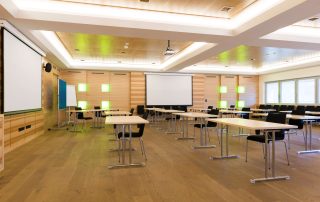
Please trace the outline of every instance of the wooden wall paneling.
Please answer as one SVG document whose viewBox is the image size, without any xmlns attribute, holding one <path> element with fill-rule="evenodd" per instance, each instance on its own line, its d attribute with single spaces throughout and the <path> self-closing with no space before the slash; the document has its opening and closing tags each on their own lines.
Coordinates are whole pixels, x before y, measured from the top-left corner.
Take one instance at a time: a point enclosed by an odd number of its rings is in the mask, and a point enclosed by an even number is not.
<svg viewBox="0 0 320 202">
<path fill-rule="evenodd" d="M 193 75 L 193 107 L 199 108 L 203 108 L 204 107 L 205 89 L 204 91 L 205 83 L 205 75 L 199 74 L 195 75 Z"/>
<path fill-rule="evenodd" d="M 36 112 L 35 115 L 35 122 L 34 126 L 35 130 L 35 135 L 34 133 L 33 137 L 29 138 L 30 140 L 34 138 L 43 134 L 44 134 L 44 123 L 45 117 L 44 113 L 40 111 L 41 112 Z"/>
<path fill-rule="evenodd" d="M 102 92 L 101 89 L 101 85 L 104 84 L 110 84 L 110 73 L 105 71 L 87 71 L 87 81 L 88 89 L 87 94 L 88 108 L 92 108 L 95 106 L 101 106 L 101 101 L 109 101 L 110 99 L 110 92 Z"/>
<path fill-rule="evenodd" d="M 4 116 L 2 113 L 0 116 L 0 170 L 1 172 L 4 168 L 4 149 L 5 151 L 4 146 Z"/>
<path fill-rule="evenodd" d="M 121 72 L 111 72 L 110 75 L 110 85 L 111 83 L 110 96 L 111 108 L 119 108 L 117 109 L 128 111 L 130 108 L 130 75 L 129 73 Z"/>
<path fill-rule="evenodd" d="M 137 105 L 145 105 L 145 74 L 142 72 L 131 72 L 130 75 L 130 107 L 135 109 L 136 110 Z"/>
<path fill-rule="evenodd" d="M 226 101 L 227 101 L 228 106 L 232 105 L 236 105 L 237 97 L 236 87 L 237 85 L 237 76 L 232 76 L 222 75 L 221 77 L 221 81 L 220 85 L 222 86 L 226 86 L 227 88 L 227 93 L 221 93 L 221 100 Z"/>
<path fill-rule="evenodd" d="M 258 88 L 258 76 L 239 76 L 238 83 L 239 86 L 244 86 L 245 88 L 245 93 L 242 93 L 238 94 L 238 100 L 242 100 L 245 101 L 245 106 L 250 107 L 252 107 L 258 104 L 258 95 L 259 97 Z"/>
<path fill-rule="evenodd" d="M 204 107 L 206 108 L 209 106 L 219 107 L 220 94 L 219 94 L 220 76 L 218 75 L 206 75 L 205 78 L 205 94 L 204 99 L 206 100 L 204 103 Z"/>
</svg>

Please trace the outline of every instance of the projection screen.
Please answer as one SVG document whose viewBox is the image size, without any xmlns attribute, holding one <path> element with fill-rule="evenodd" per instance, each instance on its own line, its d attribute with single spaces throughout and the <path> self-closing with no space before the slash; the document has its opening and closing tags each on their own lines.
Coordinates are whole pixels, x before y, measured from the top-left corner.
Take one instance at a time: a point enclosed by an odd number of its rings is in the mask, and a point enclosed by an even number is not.
<svg viewBox="0 0 320 202">
<path fill-rule="evenodd" d="M 146 101 L 147 105 L 188 105 L 192 105 L 192 75 L 176 74 L 153 74 L 149 73 L 151 74 L 146 74 Z"/>
<path fill-rule="evenodd" d="M 36 52 L 16 37 L 6 30 L 4 28 L 3 35 L 3 51 L 4 79 L 4 113 L 13 113 L 19 111 L 29 111 L 39 109 L 41 109 L 41 67 L 42 59 L 41 55 Z"/>
</svg>

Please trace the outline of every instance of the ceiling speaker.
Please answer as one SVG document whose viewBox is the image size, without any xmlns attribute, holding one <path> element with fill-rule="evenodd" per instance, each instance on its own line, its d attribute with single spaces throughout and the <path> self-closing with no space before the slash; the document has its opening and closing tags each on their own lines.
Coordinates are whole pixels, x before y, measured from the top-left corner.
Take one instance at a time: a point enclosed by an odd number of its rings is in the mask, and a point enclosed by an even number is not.
<svg viewBox="0 0 320 202">
<path fill-rule="evenodd" d="M 44 68 L 46 72 L 51 72 L 52 68 L 52 64 L 50 63 L 45 63 L 47 64 L 43 66 L 45 67 L 42 68 Z"/>
</svg>

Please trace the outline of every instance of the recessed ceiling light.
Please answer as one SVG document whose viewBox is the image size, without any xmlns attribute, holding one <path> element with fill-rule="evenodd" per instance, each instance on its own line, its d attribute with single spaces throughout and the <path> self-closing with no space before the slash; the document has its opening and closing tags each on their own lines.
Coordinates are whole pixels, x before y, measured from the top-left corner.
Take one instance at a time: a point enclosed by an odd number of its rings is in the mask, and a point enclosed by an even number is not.
<svg viewBox="0 0 320 202">
<path fill-rule="evenodd" d="M 86 61 L 83 59 L 81 59 L 81 61 Z"/>
<path fill-rule="evenodd" d="M 77 48 L 73 50 L 77 51 L 81 51 Z"/>
<path fill-rule="evenodd" d="M 230 67 L 226 65 L 225 67 Z"/>
<path fill-rule="evenodd" d="M 129 48 L 127 44 L 126 46 L 125 44 L 124 49 L 128 49 Z"/>
<path fill-rule="evenodd" d="M 313 17 L 308 19 L 310 21 L 315 21 L 319 19 L 318 17 Z"/>
<path fill-rule="evenodd" d="M 256 59 L 254 58 L 249 59 L 252 61 L 253 61 Z"/>
<path fill-rule="evenodd" d="M 127 52 L 123 51 L 120 53 L 124 54 Z"/>
<path fill-rule="evenodd" d="M 118 63 L 122 63 L 122 61 L 118 61 Z"/>
<path fill-rule="evenodd" d="M 154 61 L 152 64 L 156 64 Z"/>
<path fill-rule="evenodd" d="M 195 63 L 193 66 L 197 66 Z"/>
</svg>

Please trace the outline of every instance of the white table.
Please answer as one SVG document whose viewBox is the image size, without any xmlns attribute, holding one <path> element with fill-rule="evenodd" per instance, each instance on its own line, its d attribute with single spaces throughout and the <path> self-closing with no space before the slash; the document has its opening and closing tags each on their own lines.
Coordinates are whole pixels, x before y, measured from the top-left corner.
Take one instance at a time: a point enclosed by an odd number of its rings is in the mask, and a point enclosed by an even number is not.
<svg viewBox="0 0 320 202">
<path fill-rule="evenodd" d="M 183 119 L 183 123 L 184 123 L 182 135 L 181 137 L 177 138 L 179 140 L 194 139 L 194 137 L 189 137 L 188 132 L 188 125 L 189 118 L 192 118 L 193 120 L 196 118 L 201 120 L 199 122 L 201 126 L 204 125 L 205 125 L 206 128 L 206 124 L 205 119 L 207 118 L 211 118 L 218 117 L 218 115 L 209 114 L 192 112 L 187 112 L 185 113 L 173 113 L 174 115 L 178 115 L 182 117 Z M 216 146 L 214 145 L 210 145 L 208 141 L 209 137 L 208 136 L 207 129 L 206 129 L 204 134 L 202 130 L 200 130 L 200 145 L 194 145 L 193 147 L 194 149 L 207 148 L 212 148 Z"/>
<path fill-rule="evenodd" d="M 142 163 L 132 163 L 132 147 L 131 142 L 132 136 L 131 138 L 132 130 L 132 125 L 141 124 L 147 124 L 150 122 L 138 116 L 108 116 L 110 117 L 106 117 L 105 124 L 114 125 L 118 125 L 122 127 L 122 135 L 121 139 L 122 145 L 122 155 L 119 154 L 119 158 L 121 158 L 121 163 L 108 166 L 110 167 L 109 168 L 127 167 L 136 166 L 143 166 L 146 164 Z M 125 133 L 125 127 L 128 126 L 130 135 L 129 140 L 129 161 L 127 164 L 125 161 L 126 139 L 124 135 Z"/>
<path fill-rule="evenodd" d="M 281 124 L 269 122 L 255 120 L 251 120 L 238 118 L 219 118 L 217 119 L 206 119 L 209 121 L 215 122 L 221 125 L 221 126 L 226 125 L 226 155 L 224 155 L 223 148 L 223 131 L 220 132 L 221 138 L 221 157 L 216 157 L 214 156 L 210 158 L 213 159 L 237 158 L 239 156 L 233 155 L 229 155 L 228 142 L 228 126 L 232 126 L 244 128 L 252 130 L 259 130 L 263 132 L 265 136 L 265 178 L 250 179 L 251 183 L 263 181 L 277 180 L 284 179 L 290 179 L 290 176 L 276 176 L 275 173 L 275 132 L 280 130 L 287 129 L 294 129 L 298 127 L 296 126 L 285 124 Z M 268 152 L 269 147 L 268 144 L 268 133 L 272 131 L 272 170 L 271 168 L 272 173 L 271 177 L 268 176 L 268 172 L 269 168 L 268 167 L 269 163 Z"/>
<path fill-rule="evenodd" d="M 252 112 L 250 111 L 233 110 L 220 110 L 219 113 L 224 114 L 231 114 L 232 116 L 233 117 L 238 114 L 239 116 L 239 113 L 241 117 L 243 114 L 252 114 Z"/>
<path fill-rule="evenodd" d="M 312 123 L 316 121 L 316 120 L 320 120 L 320 117 L 318 116 L 299 115 L 298 115 L 286 114 L 287 119 L 301 120 L 304 122 L 305 128 L 304 126 L 305 132 L 305 137 L 306 135 L 305 144 L 305 150 L 303 151 L 298 151 L 298 154 L 318 153 L 320 153 L 320 150 L 313 150 L 312 147 Z M 309 142 L 308 140 L 309 137 Z"/>
<path fill-rule="evenodd" d="M 192 112 L 206 112 L 211 110 L 212 109 L 204 108 L 189 108 L 189 111 Z"/>
<path fill-rule="evenodd" d="M 277 111 L 275 109 L 249 109 L 253 112 L 264 112 Z"/>
<path fill-rule="evenodd" d="M 167 125 L 167 129 L 166 133 L 169 134 L 175 134 L 180 132 L 177 132 L 177 121 L 176 117 L 178 117 L 173 113 L 185 113 L 185 112 L 180 110 L 166 109 L 159 109 L 157 110 L 156 111 L 156 112 L 160 112 L 164 114 L 170 114 L 171 116 L 170 120 L 169 120 Z"/>
</svg>

